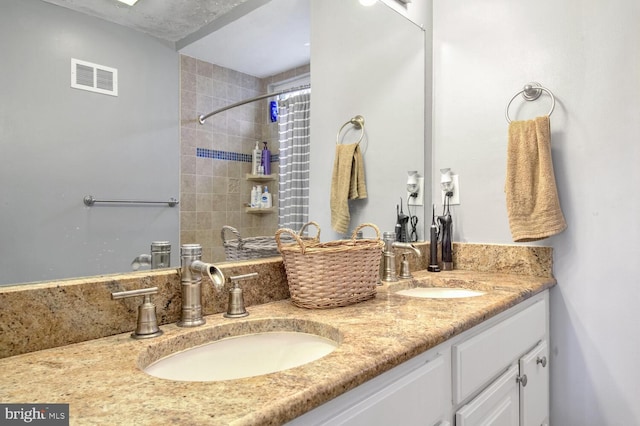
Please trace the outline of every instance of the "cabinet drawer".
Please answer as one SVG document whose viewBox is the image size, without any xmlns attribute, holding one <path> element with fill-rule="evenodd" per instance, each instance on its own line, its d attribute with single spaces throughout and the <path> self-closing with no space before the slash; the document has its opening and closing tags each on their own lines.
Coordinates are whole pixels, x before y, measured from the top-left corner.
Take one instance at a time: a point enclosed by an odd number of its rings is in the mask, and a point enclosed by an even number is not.
<svg viewBox="0 0 640 426">
<path fill-rule="evenodd" d="M 544 338 L 546 331 L 546 300 L 540 300 L 531 306 L 481 333 L 459 344 L 454 345 L 452 351 L 453 383 L 453 395 L 454 403 L 460 403 L 484 386 L 512 363 Z"/>
</svg>

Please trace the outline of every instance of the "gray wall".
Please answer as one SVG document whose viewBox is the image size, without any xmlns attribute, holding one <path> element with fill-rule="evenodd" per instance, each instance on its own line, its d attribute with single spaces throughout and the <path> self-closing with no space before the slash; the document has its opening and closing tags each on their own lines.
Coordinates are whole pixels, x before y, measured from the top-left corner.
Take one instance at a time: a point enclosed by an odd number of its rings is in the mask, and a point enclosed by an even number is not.
<svg viewBox="0 0 640 426">
<path fill-rule="evenodd" d="M 430 124 L 430 110 L 425 112 L 425 86 L 431 79 L 425 71 L 425 63 L 430 52 L 424 48 L 431 43 L 430 32 L 426 33 L 396 12 L 379 3 L 370 8 L 362 7 L 357 1 L 325 0 L 311 3 L 312 47 L 311 75 L 312 89 L 311 118 L 310 219 L 320 222 L 323 241 L 341 238 L 330 226 L 330 191 L 337 132 L 343 124 L 356 115 L 365 117 L 365 136 L 361 145 L 364 159 L 368 199 L 350 201 L 351 229 L 364 222 L 373 222 L 383 231 L 393 231 L 396 220 L 396 208 L 402 196 L 406 215 L 406 191 L 407 171 L 416 170 L 429 181 L 431 159 L 425 160 L 425 152 L 430 153 L 430 139 L 425 137 L 425 126 Z M 419 239 L 424 240 L 424 206 L 412 207 L 411 213 L 419 217 Z M 356 141 L 360 133 L 348 125 L 341 134 L 341 141 L 351 143 Z M 430 201 L 430 187 L 426 183 L 426 203 Z M 314 31 L 314 28 L 331 28 L 331 31 Z"/>
<path fill-rule="evenodd" d="M 640 425 L 640 370 L 637 365 L 640 354 L 638 265 L 640 233 L 640 166 L 640 66 L 638 44 L 640 37 L 640 3 L 636 0 L 615 0 L 611 2 L 559 2 L 552 0 L 524 2 L 499 0 L 463 2 L 434 1 L 434 171 L 449 166 L 460 176 L 461 205 L 454 209 L 456 241 L 511 243 L 503 191 L 506 159 L 507 125 L 503 112 L 508 100 L 528 82 L 535 79 L 553 91 L 558 101 L 551 117 L 552 149 L 559 194 L 569 228 L 563 233 L 540 243 L 554 247 L 554 272 L 559 285 L 551 291 L 551 425 Z M 551 103 L 547 97 L 518 110 L 524 101 L 514 101 L 513 118 L 524 119 L 547 113 Z"/>
<path fill-rule="evenodd" d="M 179 57 L 173 49 L 157 40 L 134 31 L 36 0 L 3 0 L 0 7 L 0 158 L 0 284 L 89 275 L 130 270 L 130 262 L 136 255 L 148 252 L 152 240 L 169 240 L 174 248 L 173 263 L 178 263 L 178 208 L 143 206 L 85 206 L 81 200 L 87 193 L 103 199 L 165 200 L 179 195 Z M 71 57 L 115 68 L 119 71 L 119 97 L 113 97 L 70 88 Z"/>
</svg>

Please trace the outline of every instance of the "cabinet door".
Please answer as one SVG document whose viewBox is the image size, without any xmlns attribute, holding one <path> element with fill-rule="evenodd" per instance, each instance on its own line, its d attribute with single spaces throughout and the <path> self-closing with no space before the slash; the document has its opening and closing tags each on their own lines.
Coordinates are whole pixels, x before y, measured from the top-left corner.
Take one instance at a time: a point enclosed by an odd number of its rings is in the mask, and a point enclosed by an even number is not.
<svg viewBox="0 0 640 426">
<path fill-rule="evenodd" d="M 516 379 L 518 375 L 518 365 L 514 364 L 501 376 L 486 389 L 470 402 L 456 412 L 456 426 L 513 426 L 518 424 L 519 418 L 519 408 L 518 385 Z"/>
<path fill-rule="evenodd" d="M 412 425 L 435 425 L 441 420 L 447 398 L 447 382 L 449 378 L 443 358 L 439 356 L 371 396 L 331 419 L 327 424 L 335 425 L 364 426 L 384 426 L 396 424 L 407 426 Z"/>
<path fill-rule="evenodd" d="M 546 341 L 542 341 L 539 345 L 520 359 L 519 363 L 521 376 L 526 375 L 527 379 L 526 385 L 521 381 L 520 398 L 520 426 L 539 426 L 548 424 L 549 406 L 549 382 L 548 349 Z"/>
<path fill-rule="evenodd" d="M 454 372 L 453 391 L 455 404 L 463 402 L 476 392 L 488 385 L 492 379 L 500 374 L 508 365 L 512 364 L 544 338 L 547 327 L 547 309 L 545 300 L 541 300 L 490 328 L 464 341 L 453 346 L 452 357 L 452 363 Z"/>
</svg>

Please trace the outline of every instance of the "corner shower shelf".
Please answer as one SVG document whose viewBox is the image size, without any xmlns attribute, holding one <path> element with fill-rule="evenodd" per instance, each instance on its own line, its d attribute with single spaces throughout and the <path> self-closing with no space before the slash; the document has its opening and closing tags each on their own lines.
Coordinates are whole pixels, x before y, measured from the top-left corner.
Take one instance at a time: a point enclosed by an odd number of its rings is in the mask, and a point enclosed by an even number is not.
<svg viewBox="0 0 640 426">
<path fill-rule="evenodd" d="M 270 214 L 275 212 L 275 207 L 267 208 L 259 208 L 245 207 L 245 212 L 251 214 L 260 214 L 258 215 L 266 214 Z"/>
<path fill-rule="evenodd" d="M 273 174 L 267 175 L 262 175 L 246 174 L 246 178 L 248 181 L 265 182 L 271 181 L 275 181 L 276 177 L 277 176 Z"/>
</svg>

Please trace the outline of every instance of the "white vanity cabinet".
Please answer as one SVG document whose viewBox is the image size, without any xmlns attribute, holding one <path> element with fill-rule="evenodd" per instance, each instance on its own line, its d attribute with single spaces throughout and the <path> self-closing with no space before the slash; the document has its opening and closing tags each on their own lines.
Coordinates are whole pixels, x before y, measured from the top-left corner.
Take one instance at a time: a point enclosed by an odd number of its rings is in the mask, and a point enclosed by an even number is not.
<svg viewBox="0 0 640 426">
<path fill-rule="evenodd" d="M 484 331 L 452 346 L 452 353 L 454 404 L 465 403 L 456 412 L 456 426 L 497 425 L 541 426 L 548 423 L 549 399 L 548 352 L 547 345 L 548 327 L 547 301 L 545 297 L 530 306 Z"/>
<path fill-rule="evenodd" d="M 288 424 L 293 425 L 380 425 L 469 426 L 480 425 L 503 426 L 539 426 L 548 424 L 549 399 L 548 336 L 548 292 L 545 291 L 426 352 L 303 415 Z"/>
<path fill-rule="evenodd" d="M 349 425 L 384 426 L 400 424 L 404 425 L 447 426 L 444 416 L 448 416 L 451 397 L 450 382 L 450 365 L 449 352 L 443 353 L 436 350 L 430 350 L 410 360 L 292 421 L 288 425 Z"/>
<path fill-rule="evenodd" d="M 456 412 L 456 426 L 463 426 L 481 425 L 504 426 L 514 426 L 519 424 L 519 403 L 518 384 L 516 380 L 518 376 L 518 367 L 514 365 L 501 376 L 479 395 Z"/>
<path fill-rule="evenodd" d="M 548 355 L 546 341 L 543 341 L 533 350 L 520 359 L 517 364 L 512 364 L 508 370 L 470 402 L 459 409 L 456 413 L 456 426 L 490 425 L 495 426 L 547 426 L 549 409 L 548 396 L 548 369 L 546 365 Z"/>
<path fill-rule="evenodd" d="M 548 426 L 549 420 L 549 368 L 547 364 L 549 357 L 547 340 L 543 341 L 531 351 L 519 360 L 520 377 L 527 377 L 527 384 L 520 380 L 520 426 Z"/>
</svg>

